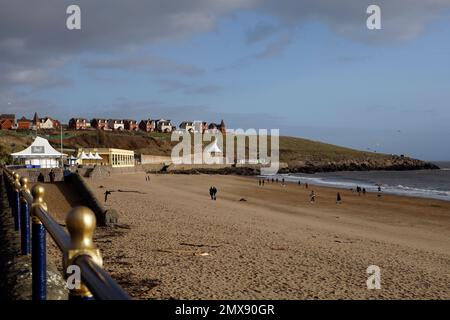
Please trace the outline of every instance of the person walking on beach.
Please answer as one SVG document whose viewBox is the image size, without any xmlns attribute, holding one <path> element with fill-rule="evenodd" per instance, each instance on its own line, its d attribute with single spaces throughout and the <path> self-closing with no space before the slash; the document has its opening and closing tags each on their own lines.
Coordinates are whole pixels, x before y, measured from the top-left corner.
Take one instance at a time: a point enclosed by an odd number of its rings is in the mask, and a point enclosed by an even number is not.
<svg viewBox="0 0 450 320">
<path fill-rule="evenodd" d="M 55 182 L 55 174 L 53 170 L 54 169 L 52 169 L 49 174 L 50 182 L 53 183 Z"/>
<path fill-rule="evenodd" d="M 43 183 L 45 182 L 45 178 L 43 174 L 41 173 L 43 172 L 40 172 L 38 177 L 37 180 L 38 182 Z"/>
<path fill-rule="evenodd" d="M 213 200 L 216 200 L 217 189 L 214 185 L 213 190 Z"/>
<path fill-rule="evenodd" d="M 301 185 L 301 181 L 299 179 L 298 183 L 299 187 Z"/>
<path fill-rule="evenodd" d="M 266 185 L 265 184 L 265 180 L 262 180 L 262 186 Z"/>
<path fill-rule="evenodd" d="M 214 190 L 212 186 L 211 186 L 209 190 L 209 195 L 210 193 L 211 200 L 214 200 Z"/>
<path fill-rule="evenodd" d="M 258 180 L 259 186 L 261 186 L 261 180 Z"/>
<path fill-rule="evenodd" d="M 310 203 L 315 203 L 315 199 L 316 195 L 314 191 L 315 190 L 312 190 L 309 197 L 310 197 Z"/>
<path fill-rule="evenodd" d="M 342 200 L 340 193 L 338 191 L 336 201 L 337 204 L 341 204 Z"/>
<path fill-rule="evenodd" d="M 307 182 L 305 185 L 305 189 L 308 189 L 309 186 Z"/>
<path fill-rule="evenodd" d="M 366 190 L 364 187 L 362 190 L 363 195 L 366 195 Z"/>
</svg>

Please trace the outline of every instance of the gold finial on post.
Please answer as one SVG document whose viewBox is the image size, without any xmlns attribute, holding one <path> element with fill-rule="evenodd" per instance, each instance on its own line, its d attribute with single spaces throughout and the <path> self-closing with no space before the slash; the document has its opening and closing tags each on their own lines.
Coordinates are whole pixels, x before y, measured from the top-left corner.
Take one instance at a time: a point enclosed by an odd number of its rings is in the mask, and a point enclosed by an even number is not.
<svg viewBox="0 0 450 320">
<path fill-rule="evenodd" d="M 14 173 L 13 175 L 13 179 L 14 189 L 15 187 L 16 191 L 19 191 L 21 186 L 19 181 L 20 179 L 20 175 L 18 173 Z"/>
<path fill-rule="evenodd" d="M 71 243 L 69 250 L 64 253 L 63 262 L 65 270 L 72 264 L 76 258 L 82 255 L 86 255 L 92 258 L 92 259 L 97 265 L 102 266 L 103 262 L 100 252 L 95 246 L 93 240 L 93 236 L 96 226 L 96 218 L 92 210 L 86 207 L 80 206 L 72 209 L 68 214 L 66 218 L 66 225 L 70 235 Z M 80 297 L 91 297 L 92 295 L 88 288 L 82 283 L 79 288 L 72 290 L 71 294 Z"/>
<path fill-rule="evenodd" d="M 44 200 L 45 190 L 45 189 L 42 184 L 38 184 L 34 185 L 31 191 L 31 193 L 33 197 L 33 203 L 31 207 L 31 209 L 32 223 L 37 224 L 42 224 L 42 223 L 39 218 L 35 215 L 35 211 L 36 207 L 40 206 L 45 210 L 47 211 L 47 205 Z"/>
<path fill-rule="evenodd" d="M 24 177 L 20 178 L 21 191 L 28 192 L 30 192 L 28 186 L 28 178 Z"/>
</svg>

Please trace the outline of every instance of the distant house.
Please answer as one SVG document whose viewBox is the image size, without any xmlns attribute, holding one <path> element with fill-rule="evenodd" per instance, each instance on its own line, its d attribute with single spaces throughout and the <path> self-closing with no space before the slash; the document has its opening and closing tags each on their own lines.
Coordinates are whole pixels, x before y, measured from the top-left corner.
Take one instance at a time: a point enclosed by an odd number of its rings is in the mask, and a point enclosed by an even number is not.
<svg viewBox="0 0 450 320">
<path fill-rule="evenodd" d="M 190 121 L 184 121 L 180 124 L 179 128 L 186 132 L 195 132 L 194 122 Z"/>
<path fill-rule="evenodd" d="M 60 122 L 49 117 L 44 117 L 46 118 L 40 118 L 38 121 L 38 123 L 37 128 L 39 129 L 48 130 L 55 129 L 60 127 Z"/>
<path fill-rule="evenodd" d="M 139 124 L 139 129 L 146 132 L 152 132 L 156 130 L 156 121 L 154 120 L 148 119 L 146 120 L 141 120 Z"/>
<path fill-rule="evenodd" d="M 17 129 L 20 130 L 28 130 L 32 129 L 32 125 L 33 121 L 24 117 L 23 117 L 18 120 L 17 121 Z"/>
<path fill-rule="evenodd" d="M 208 126 L 208 131 L 212 133 L 216 133 L 221 132 L 223 134 L 227 133 L 226 132 L 226 129 L 224 121 L 222 120 L 220 124 L 214 123 L 210 123 Z"/>
<path fill-rule="evenodd" d="M 109 121 L 105 119 L 95 118 L 91 120 L 91 127 L 96 129 L 103 130 L 109 130 L 108 122 Z"/>
<path fill-rule="evenodd" d="M 0 114 L 0 120 L 11 120 L 14 124 L 16 119 L 16 118 L 15 114 Z"/>
<path fill-rule="evenodd" d="M 10 130 L 14 128 L 15 126 L 15 115 L 13 114 L 1 114 L 0 117 L 0 126 L 1 130 Z"/>
<path fill-rule="evenodd" d="M 124 120 L 124 126 L 125 130 L 132 131 L 137 131 L 138 129 L 138 124 L 136 120 L 133 120 L 128 119 Z"/>
<path fill-rule="evenodd" d="M 85 130 L 88 128 L 88 124 L 89 124 L 88 120 L 84 118 L 71 118 L 69 121 L 69 129 L 78 130 Z"/>
<path fill-rule="evenodd" d="M 194 132 L 199 133 L 204 133 L 208 128 L 208 123 L 203 121 L 195 120 L 197 121 L 193 121 Z"/>
<path fill-rule="evenodd" d="M 14 124 L 11 119 L 1 119 L 0 122 L 0 129 L 3 130 L 9 130 L 13 129 L 14 125 Z"/>
<path fill-rule="evenodd" d="M 157 131 L 162 132 L 172 132 L 173 128 L 173 126 L 171 122 L 171 120 L 159 119 L 161 120 L 157 120 Z"/>
<path fill-rule="evenodd" d="M 125 129 L 125 125 L 123 120 L 117 119 L 109 119 L 108 122 L 108 127 L 113 130 L 117 130 L 121 131 Z"/>
</svg>

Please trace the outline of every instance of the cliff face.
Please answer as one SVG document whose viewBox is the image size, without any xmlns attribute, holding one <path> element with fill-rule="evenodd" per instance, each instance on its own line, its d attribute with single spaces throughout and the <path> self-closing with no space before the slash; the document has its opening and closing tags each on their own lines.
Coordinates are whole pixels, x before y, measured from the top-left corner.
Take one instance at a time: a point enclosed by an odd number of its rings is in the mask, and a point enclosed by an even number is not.
<svg viewBox="0 0 450 320">
<path fill-rule="evenodd" d="M 304 162 L 300 161 L 296 162 L 290 162 L 288 168 L 281 169 L 279 173 L 309 173 L 322 172 L 345 171 L 359 171 L 380 170 L 384 170 L 388 171 L 393 170 L 399 171 L 414 170 L 439 169 L 439 167 L 431 163 L 415 159 L 404 157 L 394 157 L 387 158 L 360 160 L 347 160 L 335 162 L 328 162 L 324 161 L 314 162 Z"/>
</svg>

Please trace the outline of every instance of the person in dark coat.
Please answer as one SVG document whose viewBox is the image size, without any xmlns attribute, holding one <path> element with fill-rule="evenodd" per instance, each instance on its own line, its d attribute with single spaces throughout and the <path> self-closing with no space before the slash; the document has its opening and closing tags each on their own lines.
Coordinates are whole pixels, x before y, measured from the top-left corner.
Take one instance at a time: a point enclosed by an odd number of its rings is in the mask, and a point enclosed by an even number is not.
<svg viewBox="0 0 450 320">
<path fill-rule="evenodd" d="M 213 190 L 213 200 L 216 200 L 217 189 L 214 185 Z"/>
<path fill-rule="evenodd" d="M 45 179 L 44 175 L 42 173 L 43 172 L 39 173 L 38 179 L 37 177 L 38 182 L 43 183 L 44 183 Z"/>
<path fill-rule="evenodd" d="M 209 190 L 209 195 L 210 193 L 211 200 L 214 200 L 214 190 L 212 186 L 211 186 Z"/>
<path fill-rule="evenodd" d="M 55 174 L 53 170 L 54 169 L 52 169 L 49 174 L 50 182 L 53 183 L 55 182 Z"/>
<path fill-rule="evenodd" d="M 342 200 L 340 193 L 338 192 L 337 194 L 336 203 L 339 204 L 343 201 Z"/>
</svg>

